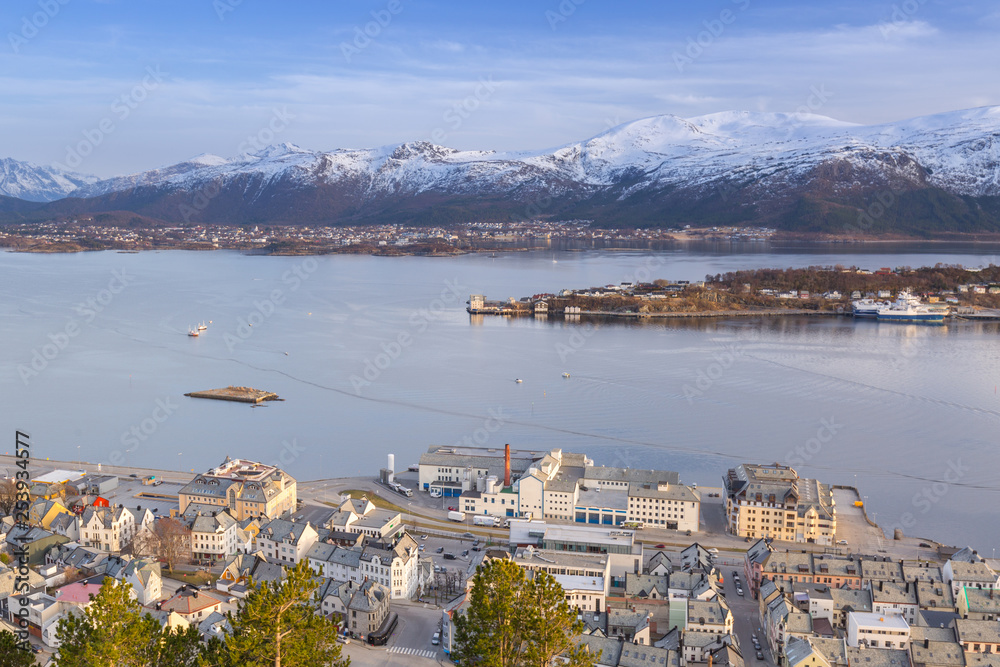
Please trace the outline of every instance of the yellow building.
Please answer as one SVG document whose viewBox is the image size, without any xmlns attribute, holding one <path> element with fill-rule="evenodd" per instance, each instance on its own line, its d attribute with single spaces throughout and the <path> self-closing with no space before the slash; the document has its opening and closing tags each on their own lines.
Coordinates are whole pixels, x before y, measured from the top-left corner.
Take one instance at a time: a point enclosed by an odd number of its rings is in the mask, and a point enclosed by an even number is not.
<svg viewBox="0 0 1000 667">
<path fill-rule="evenodd" d="M 239 459 L 233 460 L 228 457 L 221 465 L 197 476 L 179 491 L 180 514 L 184 512 L 188 504 L 197 503 L 229 508 L 236 519 L 241 522 L 247 519 L 276 518 L 287 511 L 295 509 L 297 500 L 296 480 L 279 468 L 261 463 Z"/>
<path fill-rule="evenodd" d="M 797 542 L 811 542 L 827 545 L 833 545 L 836 531 L 836 511 L 831 487 L 812 479 L 801 479 L 792 467 L 777 464 L 765 465 L 743 464 L 729 470 L 725 478 L 727 522 L 729 532 L 742 537 L 774 539 Z"/>
</svg>

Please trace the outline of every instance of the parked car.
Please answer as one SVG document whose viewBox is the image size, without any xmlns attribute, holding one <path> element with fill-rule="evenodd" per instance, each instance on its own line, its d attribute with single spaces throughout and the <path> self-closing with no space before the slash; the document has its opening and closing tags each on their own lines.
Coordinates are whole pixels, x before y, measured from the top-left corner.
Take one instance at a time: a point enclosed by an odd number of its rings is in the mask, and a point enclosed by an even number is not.
<svg viewBox="0 0 1000 667">
<path fill-rule="evenodd" d="M 461 555 L 463 557 L 467 557 L 469 554 L 469 550 L 464 550 Z"/>
<path fill-rule="evenodd" d="M 458 511 L 458 508 L 455 506 L 448 506 L 448 511 Z"/>
<path fill-rule="evenodd" d="M 841 539 L 837 541 L 837 544 L 842 545 L 847 545 L 848 543 L 849 542 L 845 539 Z"/>
<path fill-rule="evenodd" d="M 932 548 L 931 545 L 925 542 L 921 542 L 918 546 L 924 548 Z"/>
<path fill-rule="evenodd" d="M 425 546 L 424 544 L 420 544 L 418 547 L 418 551 L 421 552 L 425 551 Z"/>
<path fill-rule="evenodd" d="M 469 532 L 465 532 L 462 536 L 464 538 L 470 539 L 475 537 L 474 534 L 473 534 Z"/>
<path fill-rule="evenodd" d="M 654 547 L 657 549 L 665 549 L 667 545 L 663 544 L 658 544 Z"/>
<path fill-rule="evenodd" d="M 424 540 L 428 539 L 428 536 L 425 534 L 421 535 L 419 537 L 420 540 Z"/>
<path fill-rule="evenodd" d="M 481 547 L 477 545 L 474 545 L 471 550 L 476 552 L 481 551 Z"/>
<path fill-rule="evenodd" d="M 737 587 L 737 594 L 741 596 L 744 596 L 744 592 L 742 588 L 741 587 Z"/>
<path fill-rule="evenodd" d="M 432 645 L 439 645 L 440 641 L 440 634 L 439 632 L 435 632 L 432 637 L 431 641 Z"/>
<path fill-rule="evenodd" d="M 443 547 L 439 547 L 436 549 L 436 553 L 440 554 L 444 552 L 444 547 L 442 546 Z"/>
<path fill-rule="evenodd" d="M 455 560 L 456 556 L 452 553 L 448 552 L 450 553 L 444 553 L 443 558 L 447 560 Z"/>
<path fill-rule="evenodd" d="M 764 659 L 763 653 L 759 650 L 757 651 L 756 652 L 756 658 L 761 661 L 765 660 Z"/>
</svg>

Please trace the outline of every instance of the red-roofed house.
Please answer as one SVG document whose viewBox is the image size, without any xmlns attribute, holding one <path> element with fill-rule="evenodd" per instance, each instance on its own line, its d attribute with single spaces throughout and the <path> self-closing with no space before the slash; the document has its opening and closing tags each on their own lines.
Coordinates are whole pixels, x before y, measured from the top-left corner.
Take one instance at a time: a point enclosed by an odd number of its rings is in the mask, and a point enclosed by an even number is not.
<svg viewBox="0 0 1000 667">
<path fill-rule="evenodd" d="M 190 588 L 185 586 L 181 588 L 169 599 L 158 605 L 161 610 L 174 612 L 190 623 L 198 624 L 214 612 L 221 612 L 222 600 L 208 592 Z"/>
</svg>

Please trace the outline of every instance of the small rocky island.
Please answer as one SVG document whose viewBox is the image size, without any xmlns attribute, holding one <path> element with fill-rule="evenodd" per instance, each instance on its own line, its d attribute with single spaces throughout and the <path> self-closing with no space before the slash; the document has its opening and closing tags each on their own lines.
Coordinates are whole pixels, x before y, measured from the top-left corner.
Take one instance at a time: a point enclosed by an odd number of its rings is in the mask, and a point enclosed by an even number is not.
<svg viewBox="0 0 1000 667">
<path fill-rule="evenodd" d="M 285 400 L 280 398 L 275 393 L 243 386 L 227 386 L 229 387 L 187 393 L 184 395 L 189 397 L 231 401 L 257 404 L 266 401 L 276 401 Z"/>
</svg>

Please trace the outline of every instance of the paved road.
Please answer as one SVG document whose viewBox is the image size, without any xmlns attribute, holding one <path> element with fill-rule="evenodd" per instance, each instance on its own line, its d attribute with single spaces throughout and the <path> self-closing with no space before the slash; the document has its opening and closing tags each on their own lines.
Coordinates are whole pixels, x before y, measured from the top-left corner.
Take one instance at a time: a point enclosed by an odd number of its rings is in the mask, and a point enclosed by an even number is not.
<svg viewBox="0 0 1000 667">
<path fill-rule="evenodd" d="M 399 624 L 385 647 L 369 647 L 353 639 L 351 644 L 344 646 L 344 655 L 350 656 L 352 664 L 364 667 L 380 667 L 394 665 L 430 665 L 451 664 L 446 655 L 440 650 L 440 646 L 431 644 L 432 635 L 439 630 L 441 618 L 441 610 L 433 605 L 393 602 L 393 608 L 399 615 Z"/>
<path fill-rule="evenodd" d="M 758 667 L 775 664 L 763 639 L 762 632 L 758 632 L 759 624 L 759 617 L 757 601 L 751 597 L 749 590 L 744 588 L 745 597 L 739 595 L 731 571 L 743 572 L 741 567 L 720 567 L 724 580 L 723 593 L 734 617 L 734 629 L 745 663 L 747 667 Z M 752 636 L 755 632 L 761 643 L 764 661 L 757 660 L 755 656 L 756 650 L 753 645 Z M 740 574 L 741 584 L 745 584 L 742 574 Z"/>
</svg>

